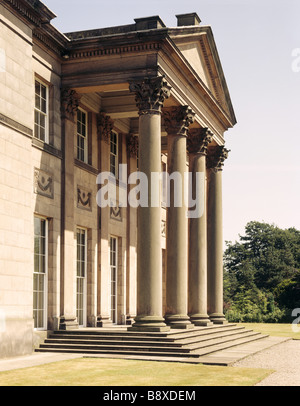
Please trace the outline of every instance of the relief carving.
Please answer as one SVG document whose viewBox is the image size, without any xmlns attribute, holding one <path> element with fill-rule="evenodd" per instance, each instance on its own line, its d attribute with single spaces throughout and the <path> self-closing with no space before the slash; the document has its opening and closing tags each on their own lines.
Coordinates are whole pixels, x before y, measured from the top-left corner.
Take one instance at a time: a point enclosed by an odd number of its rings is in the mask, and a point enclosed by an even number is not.
<svg viewBox="0 0 300 406">
<path fill-rule="evenodd" d="M 50 198 L 54 198 L 54 188 L 53 179 L 52 175 L 48 173 L 37 168 L 35 168 L 34 171 L 34 193 Z"/>
<path fill-rule="evenodd" d="M 78 186 L 77 189 L 77 207 L 83 209 L 91 211 L 92 210 L 91 203 L 91 197 L 92 193 Z"/>
<path fill-rule="evenodd" d="M 111 206 L 110 209 L 110 218 L 115 220 L 122 221 L 121 208 L 118 204 L 115 206 Z"/>
</svg>

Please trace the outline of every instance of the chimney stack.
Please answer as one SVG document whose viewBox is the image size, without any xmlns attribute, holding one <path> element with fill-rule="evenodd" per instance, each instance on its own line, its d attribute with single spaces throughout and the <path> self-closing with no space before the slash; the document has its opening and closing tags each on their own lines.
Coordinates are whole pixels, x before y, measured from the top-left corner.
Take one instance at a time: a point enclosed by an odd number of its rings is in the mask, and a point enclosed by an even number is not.
<svg viewBox="0 0 300 406">
<path fill-rule="evenodd" d="M 177 26 L 193 26 L 200 25 L 201 20 L 198 15 L 196 12 L 192 13 L 176 15 L 177 21 Z"/>
</svg>

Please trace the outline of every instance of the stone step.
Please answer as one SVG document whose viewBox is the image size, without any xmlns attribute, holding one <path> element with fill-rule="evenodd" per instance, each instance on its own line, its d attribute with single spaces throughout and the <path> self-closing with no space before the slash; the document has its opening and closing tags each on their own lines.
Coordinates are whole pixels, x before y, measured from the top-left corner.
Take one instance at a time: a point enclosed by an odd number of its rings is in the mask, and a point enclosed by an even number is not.
<svg viewBox="0 0 300 406">
<path fill-rule="evenodd" d="M 214 339 L 215 338 L 225 338 L 229 336 L 233 336 L 241 334 L 247 334 L 253 331 L 251 330 L 246 330 L 243 326 L 243 328 L 227 330 L 223 331 L 216 332 L 216 333 L 212 332 L 209 334 L 199 334 L 192 337 L 189 337 L 181 338 L 175 341 L 176 342 L 178 343 L 191 345 L 196 343 Z"/>
<path fill-rule="evenodd" d="M 62 337 L 64 338 L 53 338 L 45 339 L 44 342 L 46 344 L 82 344 L 92 346 L 97 345 L 101 345 L 105 347 L 116 347 L 118 348 L 140 346 L 138 347 L 146 346 L 176 348 L 181 348 L 183 344 L 171 342 L 151 341 L 124 341 L 126 340 L 119 341 L 113 340 L 111 341 L 99 339 L 97 340 L 93 339 L 93 340 L 79 338 L 75 338 L 69 339 L 71 338 Z"/>
<path fill-rule="evenodd" d="M 143 350 L 135 351 L 131 350 L 115 349 L 91 349 L 87 346 L 88 347 L 84 349 L 80 348 L 66 348 L 61 346 L 55 347 L 46 347 L 39 346 L 41 347 L 35 350 L 38 352 L 58 352 L 71 353 L 94 354 L 102 354 L 109 355 L 107 354 L 118 355 L 142 355 L 147 356 L 168 357 L 166 356 L 175 357 L 189 357 L 198 358 L 198 354 L 194 353 L 184 352 L 164 351 L 162 352 L 157 350 L 155 351 L 149 351 Z"/>
<path fill-rule="evenodd" d="M 247 340 L 259 338 L 260 333 L 256 333 L 249 330 L 241 334 L 230 335 L 221 337 L 203 340 L 191 345 L 185 345 L 170 343 L 172 345 L 165 343 L 164 347 L 161 343 L 155 343 L 155 345 L 151 342 L 147 343 L 143 342 L 133 343 L 130 344 L 117 342 L 111 343 L 99 343 L 94 341 L 90 342 L 89 340 L 54 340 L 56 339 L 45 340 L 45 343 L 40 344 L 40 349 L 55 349 L 78 350 L 82 352 L 89 351 L 103 351 L 107 352 L 116 351 L 121 353 L 125 352 L 144 353 L 144 352 L 151 353 L 179 353 L 188 354 L 197 351 L 206 351 L 205 349 L 211 350 L 212 347 L 223 345 L 231 345 L 240 340 Z"/>
<path fill-rule="evenodd" d="M 260 333 L 249 330 L 250 331 L 246 331 L 243 333 L 234 335 L 230 335 L 223 337 L 218 337 L 210 339 L 200 341 L 194 344 L 189 345 L 190 350 L 195 350 L 207 347 L 214 345 L 217 345 L 222 343 L 233 342 L 237 340 L 245 338 L 246 339 L 251 338 L 255 338 L 260 335 Z"/>
<path fill-rule="evenodd" d="M 244 326 L 239 328 L 232 328 L 229 330 L 211 331 L 206 333 L 202 332 L 195 332 L 193 335 L 183 334 L 177 337 L 165 337 L 131 336 L 125 335 L 121 336 L 110 335 L 104 335 L 104 336 L 100 334 L 96 335 L 83 334 L 66 334 L 62 332 L 54 334 L 49 335 L 48 339 L 59 339 L 82 340 L 98 341 L 107 342 L 124 342 L 128 343 L 132 341 L 133 342 L 149 342 L 153 343 L 157 342 L 172 343 L 191 343 L 196 342 L 199 340 L 212 338 L 215 336 L 240 333 L 241 331 L 245 331 Z"/>
<path fill-rule="evenodd" d="M 176 330 L 165 333 L 152 333 L 132 332 L 124 330 L 117 330 L 112 329 L 105 331 L 101 329 L 88 329 L 65 331 L 56 331 L 52 333 L 36 351 L 41 352 L 58 352 L 92 354 L 97 354 L 101 357 L 144 357 L 162 359 L 189 359 L 197 361 L 199 357 L 243 344 L 266 337 L 266 336 L 235 324 L 226 324 L 228 325 L 217 326 L 197 327 L 192 330 Z"/>
<path fill-rule="evenodd" d="M 45 344 L 53 344 L 57 343 L 62 344 L 69 344 L 102 345 L 108 345 L 111 347 L 115 346 L 119 347 L 146 346 L 150 346 L 155 347 L 159 346 L 164 347 L 177 347 L 182 348 L 188 346 L 191 348 L 197 348 L 200 346 L 208 345 L 214 340 L 218 340 L 218 342 L 222 339 L 235 339 L 235 335 L 238 338 L 246 334 L 256 334 L 249 330 L 244 329 L 241 334 L 241 330 L 228 331 L 220 333 L 211 334 L 205 336 L 201 335 L 186 339 L 182 339 L 170 342 L 171 341 L 153 340 L 146 339 L 141 340 L 137 337 L 125 341 L 126 338 L 120 341 L 115 339 L 113 340 L 104 339 L 100 336 L 93 336 L 93 340 L 86 336 L 82 337 L 77 335 L 53 335 L 44 341 Z"/>
<path fill-rule="evenodd" d="M 268 335 L 258 334 L 256 335 L 238 339 L 238 340 L 229 341 L 224 343 L 212 345 L 201 349 L 197 349 L 196 352 L 199 356 L 207 355 L 216 352 L 230 348 L 236 347 L 240 345 L 244 344 L 263 339 L 268 337 Z"/>
<path fill-rule="evenodd" d="M 121 356 L 134 358 L 136 356 L 146 357 L 151 360 L 156 356 L 158 360 L 163 358 L 166 359 L 171 358 L 178 359 L 195 359 L 216 352 L 248 343 L 268 337 L 267 335 L 257 334 L 251 336 L 208 346 L 199 350 L 199 349 L 193 352 L 187 352 L 161 351 L 156 350 L 150 351 L 141 350 L 137 351 L 118 349 L 112 349 L 108 350 L 106 349 L 74 348 L 65 348 L 60 346 L 45 348 L 39 348 L 35 350 L 38 352 L 57 352 L 72 353 L 95 354 L 106 356 Z"/>
<path fill-rule="evenodd" d="M 128 347 L 127 345 L 108 345 L 110 344 L 103 345 L 89 344 L 91 343 L 85 344 L 77 344 L 69 341 L 69 342 L 61 344 L 61 343 L 40 344 L 40 348 L 53 348 L 76 349 L 80 349 L 83 353 L 86 349 L 91 350 L 116 351 L 124 351 L 122 350 L 128 351 L 141 352 L 145 351 L 150 352 L 155 352 L 159 351 L 160 353 L 165 352 L 180 352 L 189 353 L 191 349 L 187 348 L 177 347 L 173 347 L 165 346 L 167 347 L 158 346 L 154 347 L 150 345 L 149 346 L 141 345 Z"/>
<path fill-rule="evenodd" d="M 90 331 L 83 330 L 55 331 L 49 335 L 49 338 L 63 338 L 68 337 L 74 339 L 78 339 L 84 336 L 84 338 L 93 340 L 118 341 L 131 341 L 129 340 L 138 341 L 147 341 L 151 338 L 151 341 L 170 342 L 180 339 L 186 339 L 214 334 L 221 332 L 223 333 L 227 332 L 240 331 L 246 329 L 243 327 L 234 325 L 226 326 L 228 325 L 220 327 L 213 327 L 197 328 L 190 330 L 179 331 L 166 333 L 142 333 L 122 331 L 124 332 L 112 332 L 111 330 L 106 332 L 92 330 Z"/>
</svg>

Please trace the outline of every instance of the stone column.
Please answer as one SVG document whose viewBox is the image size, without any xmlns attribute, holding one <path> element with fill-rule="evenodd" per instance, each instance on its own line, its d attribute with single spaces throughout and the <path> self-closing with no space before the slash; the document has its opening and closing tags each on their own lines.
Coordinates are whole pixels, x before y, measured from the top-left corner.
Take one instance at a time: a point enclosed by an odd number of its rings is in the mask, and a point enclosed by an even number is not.
<svg viewBox="0 0 300 406">
<path fill-rule="evenodd" d="M 228 150 L 221 146 L 217 146 L 209 149 L 207 166 L 208 172 L 208 226 L 207 230 L 208 236 L 208 249 L 207 253 L 208 257 L 208 311 L 211 321 L 216 324 L 225 324 L 227 322 L 223 313 L 223 235 L 222 212 L 222 168 L 224 161 L 228 155 Z"/>
<path fill-rule="evenodd" d="M 213 324 L 209 319 L 207 312 L 207 221 L 206 198 L 206 162 L 207 146 L 212 140 L 212 133 L 207 129 L 194 129 L 189 132 L 188 143 L 190 171 L 192 174 L 192 195 L 194 200 L 197 195 L 199 198 L 200 211 L 199 215 L 190 218 L 189 223 L 189 313 L 191 321 L 197 326 L 205 326 Z M 198 182 L 196 176 L 199 176 Z"/>
<path fill-rule="evenodd" d="M 126 239 L 127 247 L 127 262 L 126 285 L 127 294 L 126 295 L 126 324 L 131 326 L 134 321 L 134 317 L 136 316 L 136 277 L 137 257 L 136 253 L 137 241 L 137 209 L 128 204 L 127 207 L 127 235 Z M 138 135 L 129 134 L 127 138 L 127 180 L 132 172 L 137 171 L 138 139 Z M 128 195 L 135 186 L 131 184 L 127 184 L 127 189 Z"/>
<path fill-rule="evenodd" d="M 100 208 L 98 205 L 98 254 L 99 262 L 97 280 L 97 327 L 109 327 L 113 325 L 110 316 L 110 300 L 109 289 L 110 277 L 109 244 L 109 227 L 108 227 L 110 207 L 104 207 Z M 101 112 L 97 117 L 98 156 L 98 167 L 99 173 L 110 172 L 109 153 L 109 149 L 110 135 L 114 125 L 113 120 L 107 115 Z"/>
<path fill-rule="evenodd" d="M 189 126 L 194 120 L 194 114 L 189 106 L 181 106 L 163 109 L 163 115 L 165 127 L 168 134 L 168 162 L 167 160 L 169 179 L 168 184 L 168 194 L 169 200 L 167 206 L 167 236 L 166 240 L 167 254 L 166 289 L 166 311 L 165 318 L 168 325 L 172 328 L 181 328 L 185 329 L 194 327 L 187 314 L 187 286 L 188 280 L 187 247 L 187 208 L 184 196 L 184 189 L 185 173 L 187 169 L 187 155 L 186 144 L 187 130 Z"/>
<path fill-rule="evenodd" d="M 151 186 L 151 178 L 154 173 L 159 176 L 161 169 L 161 108 L 165 98 L 169 97 L 170 89 L 163 77 L 157 77 L 138 82 L 131 83 L 130 90 L 136 94 L 136 101 L 139 112 L 139 171 L 145 174 L 148 181 L 148 203 L 147 207 L 138 206 L 137 255 L 137 315 L 134 323 L 128 330 L 149 331 L 166 331 L 170 328 L 165 324 L 162 314 L 162 287 L 161 234 L 161 206 L 159 177 L 156 177 L 157 181 Z"/>
<path fill-rule="evenodd" d="M 76 316 L 76 295 L 75 266 L 74 205 L 74 141 L 76 128 L 75 125 L 75 118 L 79 103 L 79 96 L 73 89 L 63 89 L 61 96 L 62 139 L 62 152 L 63 156 L 62 167 L 62 175 L 61 228 L 61 284 L 60 323 L 59 328 L 65 330 L 73 329 L 78 327 Z"/>
</svg>

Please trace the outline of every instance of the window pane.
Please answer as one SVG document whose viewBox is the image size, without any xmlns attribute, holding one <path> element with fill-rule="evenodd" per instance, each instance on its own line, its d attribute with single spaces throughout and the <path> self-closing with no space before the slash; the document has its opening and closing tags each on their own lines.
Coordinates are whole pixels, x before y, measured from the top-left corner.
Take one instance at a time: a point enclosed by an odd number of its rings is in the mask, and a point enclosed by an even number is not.
<svg viewBox="0 0 300 406">
<path fill-rule="evenodd" d="M 47 93 L 46 87 L 45 86 L 41 84 L 41 97 L 44 99 L 46 99 Z"/>
<path fill-rule="evenodd" d="M 41 109 L 45 114 L 47 112 L 46 101 L 47 100 L 43 99 L 41 101 Z"/>
<path fill-rule="evenodd" d="M 36 94 L 35 97 L 35 107 L 38 109 L 40 109 L 40 99 L 39 95 Z"/>
</svg>

